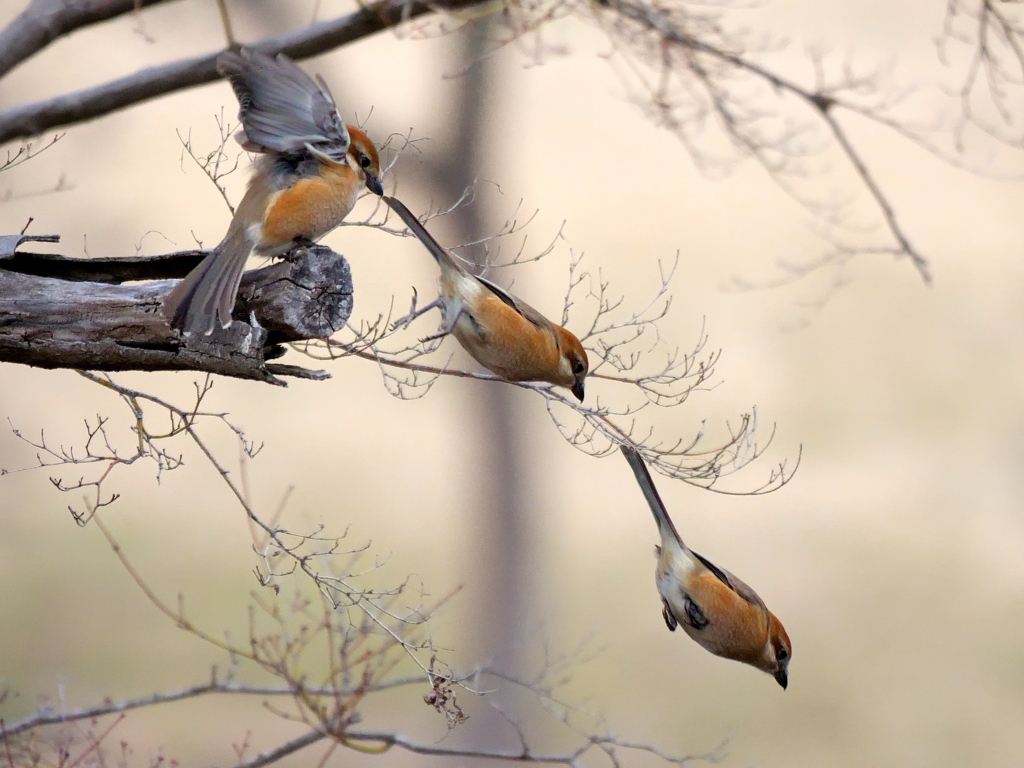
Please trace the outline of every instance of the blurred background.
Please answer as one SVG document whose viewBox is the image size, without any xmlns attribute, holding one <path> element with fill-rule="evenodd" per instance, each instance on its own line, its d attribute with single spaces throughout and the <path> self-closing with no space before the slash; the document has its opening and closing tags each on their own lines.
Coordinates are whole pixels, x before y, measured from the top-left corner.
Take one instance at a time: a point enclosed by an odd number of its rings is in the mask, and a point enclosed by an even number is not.
<svg viewBox="0 0 1024 768">
<path fill-rule="evenodd" d="M 579 659 L 558 695 L 605 720 L 610 732 L 678 754 L 716 752 L 727 766 L 1011 766 L 1024 764 L 1024 511 L 1024 322 L 1020 164 L 982 146 L 959 168 L 865 119 L 844 119 L 917 248 L 930 259 L 935 283 L 927 287 L 908 261 L 867 255 L 772 289 L 736 291 L 734 281 L 771 282 L 790 275 L 779 264 L 812 262 L 823 251 L 810 215 L 751 162 L 727 174 L 702 175 L 676 136 L 653 125 L 606 37 L 593 23 L 567 17 L 489 56 L 485 136 L 476 161 L 485 194 L 476 210 L 486 231 L 496 232 L 519 206 L 531 213 L 526 249 L 538 251 L 562 233 L 549 257 L 502 274 L 529 303 L 558 318 L 574 253 L 639 309 L 659 285 L 659 263 L 680 259 L 662 335 L 691 350 L 704 327 L 720 356 L 713 387 L 676 409 L 646 414 L 660 433 L 690 439 L 703 420 L 713 432 L 756 405 L 768 453 L 725 483 L 732 491 L 758 487 L 778 461 L 802 459 L 793 481 L 768 496 L 726 496 L 658 477 L 661 493 L 691 546 L 751 584 L 785 623 L 795 648 L 787 692 L 757 670 L 713 657 L 664 625 L 653 580 L 655 526 L 619 454 L 596 460 L 564 442 L 535 394 L 496 384 L 444 378 L 422 399 L 403 401 L 387 393 L 375 364 L 350 357 L 329 364 L 329 382 L 292 381 L 286 389 L 218 378 L 207 402 L 265 447 L 245 469 L 255 505 L 270 517 L 290 488 L 284 519 L 297 530 L 322 525 L 368 551 L 383 585 L 413 577 L 433 597 L 464 588 L 430 623 L 430 634 L 464 672 L 516 645 L 527 668 L 540 648 Z M 11 723 L 44 706 L 59 711 L 201 683 L 224 657 L 162 616 L 128 577 L 95 527 L 76 527 L 49 475 L 74 481 L 89 468 L 16 472 L 0 478 L 0 717 Z M 165 97 L 70 129 L 55 147 L 0 178 L 0 231 L 61 234 L 60 254 L 96 256 L 167 252 L 219 241 L 230 216 L 214 187 L 183 153 L 180 135 L 207 152 L 217 145 L 217 115 L 235 116 L 237 104 L 224 82 Z M 190 448 L 183 467 L 158 477 L 146 462 L 115 469 L 107 485 L 122 496 L 102 517 L 154 591 L 212 634 L 245 637 L 256 563 L 245 517 L 212 467 Z M 431 178 L 444 165 L 465 67 L 451 19 L 375 36 L 302 64 L 328 81 L 346 119 L 361 122 L 375 140 L 411 132 L 423 140 L 400 157 L 389 182 L 416 212 L 452 204 Z M 940 99 L 935 41 L 944 19 L 940 4 L 789 0 L 736 11 L 732 22 L 793 41 L 774 57 L 797 76 L 807 72 L 806 47 L 883 69 L 892 82 L 925 91 L 909 118 L 928 124 Z M 2 108 L 101 83 L 150 65 L 215 51 L 224 45 L 216 9 L 209 0 L 184 0 L 64 38 L 7 76 L 0 94 Z M 211 698 L 136 712 L 113 732 L 143 765 L 165 756 L 187 765 L 231 765 L 242 742 L 258 751 L 304 731 L 252 702 Z M 124 446 L 133 442 L 124 408 L 113 395 L 73 373 L 0 365 L 0 413 L 12 427 L 56 445 L 82 445 L 86 420 L 108 414 Z M 351 261 L 356 292 L 354 321 L 406 309 L 412 286 L 431 298 L 437 269 L 416 242 L 349 225 L 324 238 Z M 447 738 L 443 720 L 410 688 L 367 707 L 367 724 L 444 745 L 480 739 L 481 703 L 464 696 L 472 719 Z M 515 498 L 524 513 L 513 546 L 516 611 L 494 603 L 496 487 L 491 474 L 503 451 L 515 450 Z M 243 42 L 292 28 L 349 11 L 349 4 L 259 2 L 237 10 L 236 33 Z M 198 374 L 116 375 L 117 381 L 187 405 Z M 327 764 L 442 764 L 394 750 L 382 758 L 339 750 Z M 0 468 L 32 467 L 35 450 L 0 429 Z M 822 182 L 830 195 L 862 196 L 855 179 L 836 161 Z M 212 427 L 210 442 L 233 470 L 243 464 L 231 435 Z M 514 437 L 489 427 L 494 408 L 510 408 Z M 619 384 L 593 380 L 587 394 L 614 404 Z M 227 186 L 237 202 L 248 174 L 245 156 Z M 457 229 L 440 218 L 432 228 L 445 243 L 458 241 Z M 313 748 L 281 764 L 312 766 L 324 751 Z M 528 722 L 569 742 L 536 712 Z M 515 731 L 499 728 L 498 742 L 516 748 Z M 475 365 L 448 340 L 456 365 Z M 410 333 L 429 334 L 433 319 L 422 319 Z M 23 4 L 0 8 L 5 25 Z"/>
</svg>

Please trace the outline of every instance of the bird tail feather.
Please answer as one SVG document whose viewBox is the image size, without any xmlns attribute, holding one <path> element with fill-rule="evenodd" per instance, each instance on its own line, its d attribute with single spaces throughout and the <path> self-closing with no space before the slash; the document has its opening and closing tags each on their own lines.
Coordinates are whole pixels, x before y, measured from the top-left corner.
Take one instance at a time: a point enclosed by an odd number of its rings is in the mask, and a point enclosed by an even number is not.
<svg viewBox="0 0 1024 768">
<path fill-rule="evenodd" d="M 410 230 L 423 244 L 443 269 L 449 269 L 458 272 L 465 272 L 443 246 L 441 246 L 412 213 L 399 199 L 384 195 L 383 199 L 402 220 Z"/>
<path fill-rule="evenodd" d="M 621 450 L 630 466 L 655 518 L 661 532 L 670 532 L 676 541 L 683 547 L 683 542 L 676 529 L 654 485 L 652 477 L 641 455 L 634 448 L 622 445 Z"/>
<path fill-rule="evenodd" d="M 228 327 L 232 319 L 232 314 L 245 264 L 252 249 L 252 243 L 247 236 L 241 234 L 229 238 L 212 252 L 173 289 L 164 302 L 165 311 L 171 316 L 170 324 L 174 328 L 191 333 L 211 334 L 218 319 L 222 327 Z"/>
</svg>

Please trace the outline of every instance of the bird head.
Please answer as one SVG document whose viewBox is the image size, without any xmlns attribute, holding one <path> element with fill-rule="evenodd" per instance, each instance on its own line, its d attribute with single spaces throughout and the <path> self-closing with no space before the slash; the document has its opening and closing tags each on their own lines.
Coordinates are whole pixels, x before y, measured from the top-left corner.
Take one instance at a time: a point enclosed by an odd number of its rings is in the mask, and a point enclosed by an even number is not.
<svg viewBox="0 0 1024 768">
<path fill-rule="evenodd" d="M 788 683 L 788 667 L 792 654 L 792 646 L 786 630 L 777 618 L 769 612 L 768 640 L 763 658 L 757 666 L 772 675 L 782 688 L 786 690 Z"/>
<path fill-rule="evenodd" d="M 587 355 L 581 343 L 577 337 L 563 327 L 557 326 L 561 356 L 559 363 L 559 375 L 561 380 L 556 383 L 569 387 L 574 396 L 582 402 L 584 398 L 584 381 L 589 369 L 589 363 Z"/>
<path fill-rule="evenodd" d="M 353 126 L 347 126 L 351 141 L 348 151 L 348 156 L 363 173 L 365 177 L 365 183 L 368 189 L 378 195 L 383 195 L 383 188 L 380 178 L 381 174 L 378 150 L 365 132 Z"/>
</svg>

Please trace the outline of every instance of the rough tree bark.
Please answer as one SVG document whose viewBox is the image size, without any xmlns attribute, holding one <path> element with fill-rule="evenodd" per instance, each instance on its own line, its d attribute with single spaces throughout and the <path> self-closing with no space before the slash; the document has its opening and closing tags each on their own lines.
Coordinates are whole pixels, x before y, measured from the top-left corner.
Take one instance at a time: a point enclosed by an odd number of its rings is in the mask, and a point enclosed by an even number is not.
<svg viewBox="0 0 1024 768">
<path fill-rule="evenodd" d="M 344 258 L 322 245 L 298 247 L 280 261 L 244 274 L 234 313 L 236 320 L 229 329 L 216 329 L 212 335 L 183 335 L 169 327 L 161 303 L 176 282 L 208 253 L 197 250 L 150 257 L 75 259 L 55 255 L 18 252 L 14 249 L 27 240 L 57 241 L 53 236 L 0 236 L 0 360 L 47 368 L 78 368 L 94 370 L 195 370 L 282 385 L 281 375 L 318 379 L 329 378 L 329 373 L 265 362 L 283 353 L 282 343 L 330 336 L 344 325 L 352 311 L 353 299 L 350 267 Z"/>
</svg>

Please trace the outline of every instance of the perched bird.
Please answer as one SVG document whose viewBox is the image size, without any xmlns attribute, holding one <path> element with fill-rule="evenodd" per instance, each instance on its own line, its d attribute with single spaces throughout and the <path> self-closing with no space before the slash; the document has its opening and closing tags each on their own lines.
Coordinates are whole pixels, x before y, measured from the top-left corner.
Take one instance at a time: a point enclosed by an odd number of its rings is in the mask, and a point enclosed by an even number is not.
<svg viewBox="0 0 1024 768">
<path fill-rule="evenodd" d="M 432 308 L 439 307 L 444 315 L 440 332 L 431 338 L 452 334 L 475 360 L 489 370 L 510 381 L 544 381 L 569 388 L 581 402 L 584 398 L 584 380 L 588 372 L 588 358 L 578 338 L 564 328 L 550 321 L 539 312 L 489 281 L 468 272 L 435 240 L 403 203 L 386 195 L 383 200 L 393 209 L 433 256 L 440 267 L 441 296 L 429 305 L 400 320 L 396 325 L 405 324 Z"/>
<path fill-rule="evenodd" d="M 217 61 L 218 71 L 229 78 L 240 105 L 239 118 L 243 129 L 235 136 L 246 150 L 259 153 L 253 176 L 221 243 L 170 293 L 163 305 L 173 327 L 189 332 L 211 333 L 217 322 L 228 328 L 245 264 L 251 253 L 268 256 L 283 255 L 297 243 L 316 240 L 340 224 L 353 208 L 363 186 L 382 196 L 378 150 L 362 130 L 344 124 L 326 84 L 319 75 L 315 81 L 282 53 L 275 58 L 245 48 L 224 52 Z"/>
<path fill-rule="evenodd" d="M 640 455 L 633 449 L 622 445 L 621 450 L 631 467 L 656 520 L 662 544 L 656 548 L 656 583 L 663 602 L 663 616 L 671 632 L 681 623 L 685 633 L 713 654 L 749 664 L 770 674 L 785 689 L 788 683 L 788 667 L 792 653 L 790 640 L 782 624 L 749 586 L 727 571 L 718 567 L 684 544 L 655 488 L 649 471 Z"/>
</svg>

